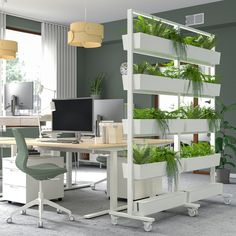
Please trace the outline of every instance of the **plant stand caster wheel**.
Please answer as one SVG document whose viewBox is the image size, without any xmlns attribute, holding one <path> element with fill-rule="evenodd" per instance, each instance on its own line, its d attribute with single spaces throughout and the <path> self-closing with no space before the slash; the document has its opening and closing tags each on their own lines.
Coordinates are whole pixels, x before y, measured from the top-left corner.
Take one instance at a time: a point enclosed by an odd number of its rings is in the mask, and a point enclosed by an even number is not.
<svg viewBox="0 0 236 236">
<path fill-rule="evenodd" d="M 224 197 L 223 200 L 224 200 L 224 204 L 229 205 L 231 204 L 231 198 L 227 197 Z"/>
<path fill-rule="evenodd" d="M 143 222 L 144 228 L 144 229 L 146 232 L 150 232 L 152 229 L 152 222 Z"/>
<path fill-rule="evenodd" d="M 23 210 L 19 213 L 21 213 L 21 215 L 26 215 L 26 210 Z"/>
<path fill-rule="evenodd" d="M 118 223 L 118 217 L 116 216 L 111 215 L 111 222 L 113 225 L 117 225 Z"/>
<path fill-rule="evenodd" d="M 69 216 L 69 221 L 75 221 L 75 217 L 72 215 Z"/>
<path fill-rule="evenodd" d="M 59 209 L 57 209 L 57 214 L 62 214 L 62 211 Z"/>
<path fill-rule="evenodd" d="M 8 224 L 12 223 L 12 218 L 10 217 L 9 218 L 8 217 L 6 221 Z"/>
<path fill-rule="evenodd" d="M 188 208 L 188 214 L 190 217 L 194 217 L 198 215 L 198 209 L 194 208 Z"/>
<path fill-rule="evenodd" d="M 43 222 L 38 222 L 38 228 L 43 228 Z"/>
</svg>

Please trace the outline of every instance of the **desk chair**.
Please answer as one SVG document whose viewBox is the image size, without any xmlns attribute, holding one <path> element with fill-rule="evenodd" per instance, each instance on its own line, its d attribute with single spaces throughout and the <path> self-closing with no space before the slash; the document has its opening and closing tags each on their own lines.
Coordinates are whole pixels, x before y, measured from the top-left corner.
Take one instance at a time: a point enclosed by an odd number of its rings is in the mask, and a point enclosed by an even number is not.
<svg viewBox="0 0 236 236">
<path fill-rule="evenodd" d="M 58 213 L 64 212 L 68 214 L 71 221 L 75 220 L 71 212 L 71 211 L 55 203 L 44 198 L 42 187 L 42 181 L 52 179 L 59 175 L 66 173 L 66 169 L 51 163 L 40 164 L 28 167 L 27 166 L 28 156 L 28 152 L 24 137 L 18 129 L 12 129 L 13 134 L 15 138 L 17 147 L 16 166 L 23 172 L 29 175 L 33 178 L 39 181 L 39 189 L 38 198 L 26 204 L 13 212 L 7 220 L 7 223 L 12 223 L 12 217 L 16 214 L 20 212 L 24 215 L 27 209 L 35 205 L 39 205 L 39 216 L 38 227 L 41 228 L 43 227 L 42 217 L 43 209 L 44 205 L 48 205 L 54 208 L 56 208 Z"/>
<path fill-rule="evenodd" d="M 105 165 L 106 167 L 107 163 L 107 156 L 103 155 L 102 156 L 98 156 L 96 159 L 98 163 L 99 161 L 100 165 L 100 167 L 101 169 L 102 165 Z M 102 179 L 91 184 L 91 189 L 94 190 L 95 190 L 97 184 L 107 181 L 107 178 L 103 178 L 105 179 Z"/>
</svg>

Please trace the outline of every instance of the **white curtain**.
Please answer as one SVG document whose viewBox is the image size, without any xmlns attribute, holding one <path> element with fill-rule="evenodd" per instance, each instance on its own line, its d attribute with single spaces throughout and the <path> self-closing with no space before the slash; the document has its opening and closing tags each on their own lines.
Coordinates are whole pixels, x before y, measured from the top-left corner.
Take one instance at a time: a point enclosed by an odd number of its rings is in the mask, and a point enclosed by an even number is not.
<svg viewBox="0 0 236 236">
<path fill-rule="evenodd" d="M 77 60 L 76 47 L 68 46 L 67 41 L 67 37 L 68 27 L 43 22 L 42 25 L 42 49 L 43 54 L 42 77 L 43 93 L 51 94 L 51 98 L 53 98 L 55 90 L 55 97 L 60 98 L 75 98 L 77 94 Z M 45 106 L 42 103 L 41 107 Z"/>
<path fill-rule="evenodd" d="M 3 86 L 5 82 L 5 62 L 4 60 L 0 60 L 0 89 L 1 93 L 0 94 L 0 115 L 3 115 L 4 111 L 3 98 L 4 95 L 2 91 L 3 91 Z M 4 39 L 5 37 L 6 21 L 6 15 L 7 14 L 0 12 L 0 39 Z"/>
</svg>

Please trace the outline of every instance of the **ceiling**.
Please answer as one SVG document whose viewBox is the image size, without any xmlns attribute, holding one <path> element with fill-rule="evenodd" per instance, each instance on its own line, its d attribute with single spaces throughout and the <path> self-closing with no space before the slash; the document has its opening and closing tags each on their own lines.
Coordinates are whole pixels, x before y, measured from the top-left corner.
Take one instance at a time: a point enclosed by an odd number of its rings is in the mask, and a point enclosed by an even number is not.
<svg viewBox="0 0 236 236">
<path fill-rule="evenodd" d="M 84 20 L 85 13 L 84 9 L 86 4 L 87 14 L 87 21 L 91 21 L 101 23 L 118 20 L 126 18 L 126 9 L 132 8 L 143 12 L 150 13 L 156 13 L 169 10 L 182 8 L 192 6 L 214 2 L 220 1 L 222 0 L 19 0 L 0 0 L 5 2 L 3 5 L 3 10 L 10 13 L 25 17 L 32 18 L 39 20 L 44 21 L 54 22 L 68 25 L 70 22 Z"/>
</svg>

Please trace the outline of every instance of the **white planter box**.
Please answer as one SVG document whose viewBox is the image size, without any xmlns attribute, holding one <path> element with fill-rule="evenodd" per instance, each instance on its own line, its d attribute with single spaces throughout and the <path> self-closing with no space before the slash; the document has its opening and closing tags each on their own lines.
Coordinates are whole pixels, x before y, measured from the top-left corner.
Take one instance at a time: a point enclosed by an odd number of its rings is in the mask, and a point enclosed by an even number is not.
<svg viewBox="0 0 236 236">
<path fill-rule="evenodd" d="M 134 180 L 141 180 L 153 178 L 164 176 L 166 176 L 166 162 L 157 162 L 159 163 L 141 164 L 143 165 L 134 164 Z M 128 165 L 127 163 L 123 163 L 122 166 L 123 170 L 123 174 L 124 178 L 128 178 Z"/>
<path fill-rule="evenodd" d="M 170 119 L 169 121 L 168 119 L 168 124 L 169 130 L 164 131 L 167 134 L 176 134 L 181 133 L 181 134 L 202 133 L 206 133 L 210 131 L 209 127 L 208 120 L 204 119 Z M 159 125 L 155 119 L 135 119 L 133 120 L 134 124 L 134 136 L 138 137 L 139 136 L 157 136 L 162 135 L 161 129 L 160 129 Z M 124 134 L 127 134 L 128 123 L 126 118 L 122 120 L 123 124 L 123 128 Z"/>
<path fill-rule="evenodd" d="M 139 53 L 152 56 L 155 56 L 172 60 L 178 59 L 172 41 L 170 40 L 154 36 L 142 33 L 134 33 L 134 49 L 136 53 Z M 184 61 L 196 64 L 212 66 L 220 64 L 220 53 L 215 51 L 201 48 L 189 45 L 186 48 L 187 60 Z M 126 34 L 122 36 L 124 50 L 128 50 L 128 38 Z"/>
<path fill-rule="evenodd" d="M 135 74 L 133 77 L 134 85 L 133 92 L 135 93 L 146 94 L 159 94 L 174 95 L 178 94 L 186 96 L 192 96 L 194 95 L 192 85 L 192 83 L 189 87 L 189 80 L 177 79 L 173 79 L 165 77 L 149 75 L 145 74 Z M 221 86 L 220 84 L 204 83 L 203 84 L 201 95 L 203 97 L 215 97 L 220 95 L 220 90 Z M 123 86 L 124 90 L 128 90 L 128 78 L 127 74 L 122 76 Z"/>
<path fill-rule="evenodd" d="M 204 199 L 214 196 L 218 195 L 223 194 L 223 184 L 221 183 L 212 183 L 210 184 L 206 184 L 198 186 L 192 186 L 185 189 L 184 190 L 187 194 L 187 202 L 195 202 Z"/>
<path fill-rule="evenodd" d="M 184 169 L 182 170 L 185 172 L 196 170 L 204 169 L 212 167 L 218 166 L 220 162 L 220 154 L 213 154 L 208 156 L 202 157 L 184 158 L 182 158 L 183 164 Z"/>
<path fill-rule="evenodd" d="M 173 193 L 168 193 L 157 196 L 151 198 L 147 198 L 142 200 L 136 201 L 134 204 L 134 208 L 135 214 L 140 216 L 144 216 L 152 214 L 166 210 L 180 206 L 185 204 L 187 200 L 187 193 L 183 192 L 171 192 Z"/>
</svg>

